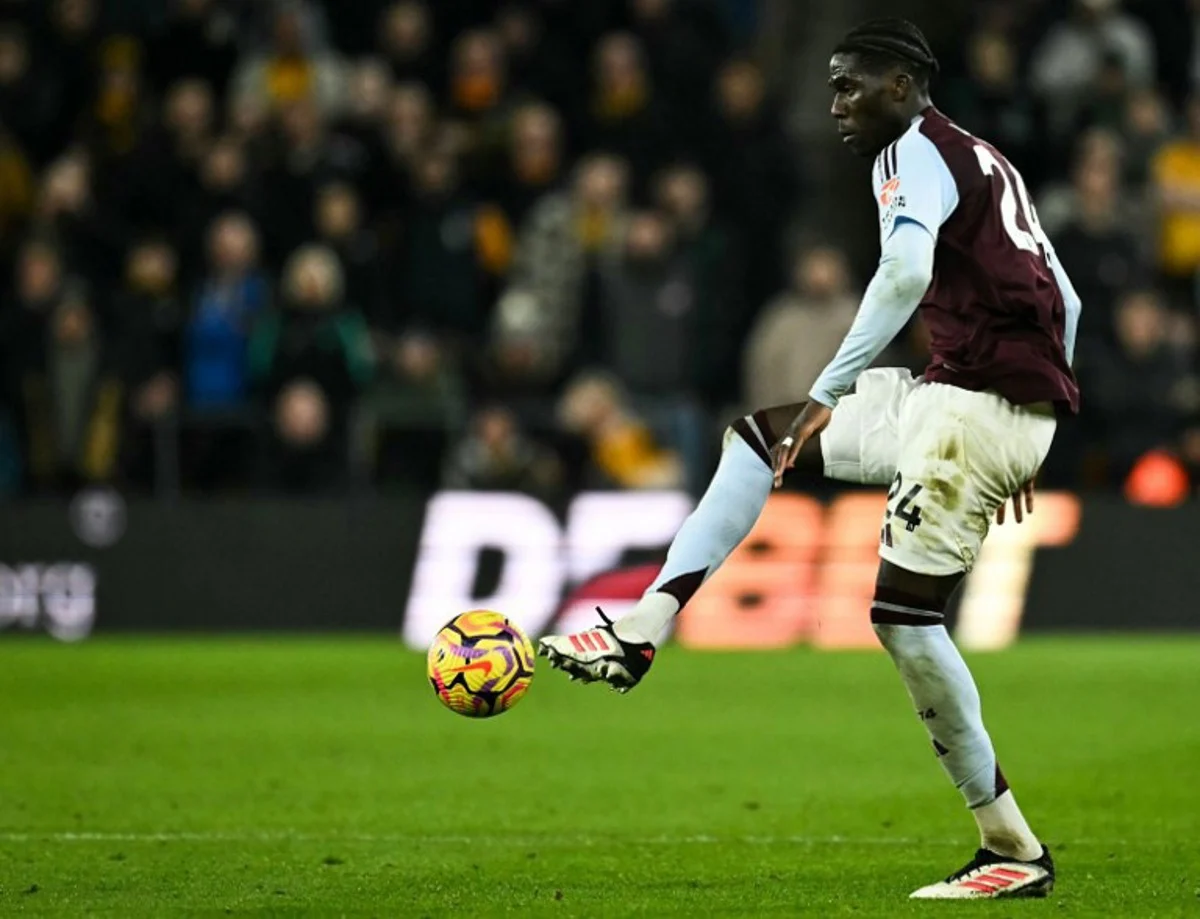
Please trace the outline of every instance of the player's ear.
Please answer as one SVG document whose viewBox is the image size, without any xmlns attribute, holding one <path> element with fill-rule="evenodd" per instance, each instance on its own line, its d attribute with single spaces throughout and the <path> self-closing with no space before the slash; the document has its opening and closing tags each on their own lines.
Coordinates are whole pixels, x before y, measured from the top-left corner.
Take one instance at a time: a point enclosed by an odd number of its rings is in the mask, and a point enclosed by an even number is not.
<svg viewBox="0 0 1200 919">
<path fill-rule="evenodd" d="M 901 103 L 907 100 L 915 87 L 913 79 L 909 74 L 903 71 L 898 71 L 894 76 L 892 82 L 892 97 L 895 102 Z"/>
</svg>

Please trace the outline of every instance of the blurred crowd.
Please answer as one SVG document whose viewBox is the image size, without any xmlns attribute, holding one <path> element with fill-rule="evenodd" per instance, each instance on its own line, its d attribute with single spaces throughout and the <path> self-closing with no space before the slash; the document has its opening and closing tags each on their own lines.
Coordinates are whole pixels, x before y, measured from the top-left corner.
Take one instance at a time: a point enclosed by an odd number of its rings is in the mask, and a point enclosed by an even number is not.
<svg viewBox="0 0 1200 919">
<path fill-rule="evenodd" d="M 0 305 L 0 494 L 58 492 L 101 481 L 137 491 L 279 490 L 315 494 L 353 486 L 520 489 L 552 499 L 580 487 L 702 487 L 712 466 L 719 432 L 734 412 L 801 398 L 852 322 L 863 284 L 848 253 L 820 235 L 821 190 L 805 185 L 804 146 L 786 133 L 789 87 L 751 54 L 754 2 L 740 0 L 172 0 L 0 0 L 0 254 L 8 290 Z M 1133 479 L 1147 455 L 1200 470 L 1196 271 L 1200 264 L 1200 60 L 1200 3 L 1183 0 L 971 3 L 969 37 L 939 51 L 946 67 L 934 93 L 942 109 L 1001 148 L 1022 171 L 1086 307 L 1077 360 L 1086 404 L 1079 422 L 1065 425 L 1047 474 L 1051 484 L 1116 488 Z M 923 368 L 928 342 L 917 321 L 880 361 Z"/>
</svg>

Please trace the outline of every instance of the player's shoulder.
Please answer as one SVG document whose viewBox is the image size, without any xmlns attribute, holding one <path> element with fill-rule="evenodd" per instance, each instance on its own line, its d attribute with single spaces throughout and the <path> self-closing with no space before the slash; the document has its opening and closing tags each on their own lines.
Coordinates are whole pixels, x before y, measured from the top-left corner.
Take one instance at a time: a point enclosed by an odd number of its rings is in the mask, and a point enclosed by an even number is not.
<svg viewBox="0 0 1200 919">
<path fill-rule="evenodd" d="M 969 149 L 981 142 L 979 138 L 972 134 L 936 108 L 930 106 L 913 126 L 920 135 L 939 149 Z"/>
<path fill-rule="evenodd" d="M 907 140 L 911 145 L 923 144 L 925 148 L 935 151 L 937 156 L 943 161 L 959 188 L 976 186 L 980 171 L 978 167 L 978 148 L 985 148 L 995 155 L 999 155 L 992 145 L 963 128 L 939 110 L 931 107 L 923 113 L 921 118 L 900 141 L 908 139 L 910 134 L 915 134 L 921 140 Z"/>
<path fill-rule="evenodd" d="M 902 173 L 928 173 L 939 171 L 946 158 L 935 139 L 925 132 L 926 115 L 915 120 L 900 137 L 881 152 L 875 162 L 873 175 L 877 185 L 881 187 L 894 180 Z"/>
</svg>

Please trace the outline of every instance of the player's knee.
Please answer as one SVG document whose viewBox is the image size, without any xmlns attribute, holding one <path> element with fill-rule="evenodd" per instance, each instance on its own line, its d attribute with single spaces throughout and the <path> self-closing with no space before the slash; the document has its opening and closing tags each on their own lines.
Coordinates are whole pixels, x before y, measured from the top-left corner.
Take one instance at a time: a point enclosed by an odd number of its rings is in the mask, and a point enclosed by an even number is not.
<svg viewBox="0 0 1200 919">
<path fill-rule="evenodd" d="M 723 449 L 727 449 L 733 439 L 739 439 L 752 449 L 755 453 L 768 467 L 772 467 L 771 452 L 771 444 L 762 436 L 762 432 L 754 422 L 753 416 L 748 415 L 732 421 L 726 429 L 723 441 Z"/>
<path fill-rule="evenodd" d="M 880 566 L 871 608 L 871 620 L 874 626 L 937 626 L 943 624 L 948 602 L 964 575 L 934 576 L 909 571 L 884 560 Z"/>
</svg>

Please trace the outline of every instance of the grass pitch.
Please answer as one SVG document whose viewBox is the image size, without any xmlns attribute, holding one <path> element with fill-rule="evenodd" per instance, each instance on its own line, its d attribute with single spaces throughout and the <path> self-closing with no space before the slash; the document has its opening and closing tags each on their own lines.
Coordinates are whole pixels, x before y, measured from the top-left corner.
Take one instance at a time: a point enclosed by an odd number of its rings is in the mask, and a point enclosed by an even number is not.
<svg viewBox="0 0 1200 919">
<path fill-rule="evenodd" d="M 1032 822 L 1056 849 L 1060 887 L 1047 902 L 923 904 L 906 901 L 909 891 L 958 867 L 974 851 L 973 823 L 940 770 L 889 661 L 881 654 L 761 653 L 720 655 L 667 651 L 641 688 L 626 697 L 569 682 L 543 665 L 527 698 L 502 717 L 477 723 L 441 709 L 424 679 L 424 660 L 388 640 L 98 640 L 72 647 L 7 638 L 0 645 L 0 915 L 123 916 L 217 915 L 434 917 L 807 916 L 1200 916 L 1200 642 L 1194 639 L 1030 640 L 1011 652 L 972 659 L 1002 762 Z"/>
</svg>

